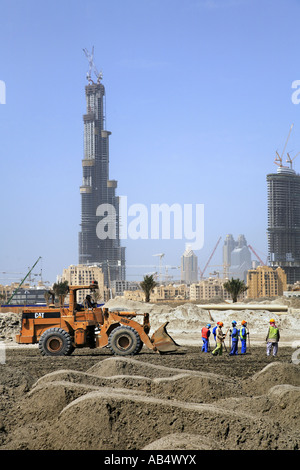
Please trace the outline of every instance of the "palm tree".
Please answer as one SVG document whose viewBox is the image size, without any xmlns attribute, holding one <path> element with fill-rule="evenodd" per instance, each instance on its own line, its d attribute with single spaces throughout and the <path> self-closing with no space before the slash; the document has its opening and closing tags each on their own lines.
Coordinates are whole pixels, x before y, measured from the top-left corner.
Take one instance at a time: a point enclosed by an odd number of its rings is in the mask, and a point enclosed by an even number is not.
<svg viewBox="0 0 300 470">
<path fill-rule="evenodd" d="M 224 283 L 224 287 L 227 291 L 227 292 L 231 294 L 232 299 L 233 303 L 237 302 L 237 300 L 238 296 L 247 290 L 248 288 L 245 284 L 245 282 L 239 279 L 235 279 L 231 278 L 232 279 Z"/>
<path fill-rule="evenodd" d="M 140 285 L 145 294 L 145 302 L 149 302 L 150 300 L 150 294 L 153 289 L 157 284 L 154 280 L 153 275 L 149 275 L 151 276 L 146 275 L 145 277 L 144 275 L 144 279 L 140 284 Z"/>
<path fill-rule="evenodd" d="M 54 284 L 52 289 L 54 293 L 59 299 L 60 306 L 63 306 L 65 297 L 68 293 L 69 289 L 68 282 L 66 279 L 66 281 L 62 281 Z"/>
</svg>

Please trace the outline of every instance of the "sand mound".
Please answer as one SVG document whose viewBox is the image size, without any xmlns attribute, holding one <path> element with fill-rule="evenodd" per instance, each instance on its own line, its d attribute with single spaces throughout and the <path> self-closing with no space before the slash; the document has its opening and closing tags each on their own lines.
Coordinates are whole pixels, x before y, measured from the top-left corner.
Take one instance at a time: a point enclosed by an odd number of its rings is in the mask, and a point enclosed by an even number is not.
<svg viewBox="0 0 300 470">
<path fill-rule="evenodd" d="M 211 373 L 168 368 L 149 364 L 128 358 L 117 358 L 113 357 L 99 362 L 85 373 L 64 370 L 46 375 L 37 381 L 32 390 L 40 389 L 44 386 L 48 387 L 48 383 L 54 383 L 71 382 L 92 387 L 106 387 L 123 388 L 142 391 L 161 398 L 186 400 L 199 403 L 204 402 L 210 402 L 218 398 L 223 398 L 234 395 L 239 396 L 241 392 L 240 384 L 235 380 Z"/>
<path fill-rule="evenodd" d="M 101 361 L 87 371 L 90 373 L 101 376 L 109 376 L 125 374 L 126 375 L 136 375 L 148 377 L 158 376 L 167 377 L 174 374 L 179 369 L 170 369 L 170 368 L 141 362 L 141 361 L 126 357 L 114 357 Z"/>
<path fill-rule="evenodd" d="M 60 437 L 59 441 L 63 449 L 85 449 L 87 444 L 84 436 L 91 436 L 92 449 L 106 449 L 127 450 L 146 447 L 150 442 L 149 431 L 150 429 L 153 443 L 153 437 L 159 439 L 170 432 L 177 433 L 185 432 L 189 434 L 203 434 L 218 444 L 220 449 L 225 449 L 239 444 L 239 448 L 243 449 L 243 442 L 247 442 L 247 449 L 260 449 L 265 447 L 265 438 L 266 434 L 270 437 L 267 448 L 275 449 L 280 442 L 282 448 L 290 448 L 296 446 L 295 440 L 289 435 L 281 436 L 279 427 L 260 419 L 254 418 L 240 411 L 236 412 L 232 410 L 230 412 L 215 405 L 185 403 L 177 401 L 162 400 L 151 397 L 135 394 L 126 395 L 123 390 L 104 389 L 97 391 L 91 392 L 75 400 L 64 408 L 57 423 L 57 433 Z M 78 419 L 81 424 L 81 433 L 67 433 L 68 425 Z M 223 427 L 216 425 L 221 422 Z"/>
<path fill-rule="evenodd" d="M 80 449 L 126 450 L 147 449 L 259 450 L 268 449 L 299 449 L 300 367 L 292 362 L 293 348 L 283 351 L 280 345 L 278 359 L 266 358 L 265 348 L 251 348 L 249 355 L 232 358 L 225 354 L 217 358 L 201 353 L 200 331 L 204 323 L 222 320 L 227 328 L 233 319 L 238 322 L 247 319 L 251 335 L 256 334 L 259 341 L 264 341 L 270 313 L 263 310 L 252 312 L 251 306 L 242 312 L 205 310 L 199 305 L 187 304 L 176 307 L 127 302 L 127 307 L 140 313 L 149 312 L 153 330 L 169 320 L 168 330 L 180 345 L 182 338 L 195 338 L 197 348 L 188 348 L 188 354 L 158 355 L 144 351 L 134 358 L 113 356 L 105 350 L 93 352 L 83 367 L 81 360 L 89 355 L 78 350 L 70 357 L 37 359 L 34 352 L 23 360 L 19 349 L 12 375 L 9 366 L 5 365 L 0 382 L 2 397 L 0 405 L 5 412 L 0 415 L 0 449 L 37 449 L 41 450 Z M 281 330 L 282 337 L 294 339 L 300 337 L 298 312 L 289 312 L 288 315 L 273 314 Z M 20 317 L 15 314 L 0 314 L 0 335 L 9 342 L 18 330 Z M 113 308 L 124 308 L 124 303 L 115 299 L 109 302 Z M 11 397 L 16 397 L 15 406 L 6 405 L 6 399 Z"/>
<path fill-rule="evenodd" d="M 300 386 L 300 373 L 299 366 L 292 364 L 285 364 L 278 362 L 273 362 L 265 367 L 260 371 L 253 375 L 250 381 L 248 381 L 247 385 L 258 393 L 265 393 L 272 387 L 279 384 L 288 384 L 298 386 Z"/>
<path fill-rule="evenodd" d="M 149 364 L 130 358 L 112 357 L 98 362 L 85 372 L 62 370 L 47 374 L 40 378 L 18 404 L 16 419 L 22 422 L 22 427 L 16 426 L 11 436 L 13 444 L 6 448 L 50 449 L 63 450 L 87 449 L 118 450 L 148 449 L 296 449 L 299 442 L 300 387 L 294 384 L 299 380 L 294 377 L 294 368 L 284 369 L 280 363 L 271 364 L 247 381 L 265 386 L 265 393 L 255 395 L 242 387 L 242 381 L 203 371 L 192 371 Z M 290 383 L 273 386 L 269 378 L 276 372 Z"/>
</svg>

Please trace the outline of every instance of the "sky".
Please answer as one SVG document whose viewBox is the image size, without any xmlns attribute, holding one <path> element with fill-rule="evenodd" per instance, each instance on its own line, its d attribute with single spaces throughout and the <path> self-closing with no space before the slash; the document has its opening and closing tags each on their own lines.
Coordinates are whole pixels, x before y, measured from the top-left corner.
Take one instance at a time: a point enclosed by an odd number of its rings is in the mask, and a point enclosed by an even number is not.
<svg viewBox="0 0 300 470">
<path fill-rule="evenodd" d="M 282 153 L 292 122 L 294 126 L 286 150 L 295 156 L 300 149 L 300 104 L 294 99 L 300 77 L 299 58 L 299 32 L 300 0 L 58 0 L 0 0 L 0 141 L 1 203 L 0 284 L 20 280 L 41 256 L 33 274 L 41 274 L 44 282 L 54 283 L 65 267 L 78 263 L 78 236 L 81 215 L 80 186 L 82 181 L 84 90 L 88 65 L 83 49 L 94 50 L 94 63 L 102 72 L 106 95 L 106 127 L 110 132 L 110 178 L 118 181 L 117 195 L 127 197 L 128 207 L 140 203 L 149 209 L 154 204 L 204 205 L 203 233 L 204 241 L 202 248 L 195 251 L 200 269 L 204 267 L 221 237 L 206 273 L 222 269 L 222 248 L 226 234 L 232 234 L 236 240 L 241 233 L 264 261 L 267 256 L 267 193 L 266 174 L 276 172 L 275 151 Z M 126 248 L 127 280 L 159 270 L 159 254 L 164 253 L 162 260 L 163 272 L 178 280 L 180 260 L 188 239 L 152 240 L 150 235 L 148 239 L 128 239 L 121 242 Z M 293 168 L 299 172 L 300 162 L 296 157 Z"/>
</svg>

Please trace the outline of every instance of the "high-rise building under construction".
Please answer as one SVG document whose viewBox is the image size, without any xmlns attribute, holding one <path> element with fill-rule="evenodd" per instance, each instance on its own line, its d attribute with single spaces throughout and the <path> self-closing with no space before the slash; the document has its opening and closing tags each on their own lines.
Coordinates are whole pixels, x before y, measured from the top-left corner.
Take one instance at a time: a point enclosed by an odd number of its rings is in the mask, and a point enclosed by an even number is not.
<svg viewBox="0 0 300 470">
<path fill-rule="evenodd" d="M 83 178 L 80 188 L 81 200 L 81 230 L 79 234 L 79 264 L 96 264 L 103 268 L 104 282 L 108 287 L 111 280 L 120 280 L 125 279 L 125 248 L 120 246 L 119 227 L 119 199 L 116 194 L 117 181 L 109 179 L 109 137 L 111 133 L 105 129 L 105 88 L 101 82 L 102 74 L 97 72 L 94 65 L 92 56 L 85 51 L 89 59 L 90 69 L 87 75 L 89 83 L 85 88 L 86 104 L 86 112 L 83 116 L 84 128 L 84 154 L 82 162 Z M 92 69 L 98 78 L 96 83 L 92 82 L 91 75 Z"/>
<path fill-rule="evenodd" d="M 287 276 L 287 283 L 290 284 L 300 280 L 300 175 L 296 173 L 294 169 L 279 165 L 277 173 L 267 174 L 268 196 L 268 241 L 269 263 L 271 267 L 281 267 L 285 272 Z"/>
</svg>

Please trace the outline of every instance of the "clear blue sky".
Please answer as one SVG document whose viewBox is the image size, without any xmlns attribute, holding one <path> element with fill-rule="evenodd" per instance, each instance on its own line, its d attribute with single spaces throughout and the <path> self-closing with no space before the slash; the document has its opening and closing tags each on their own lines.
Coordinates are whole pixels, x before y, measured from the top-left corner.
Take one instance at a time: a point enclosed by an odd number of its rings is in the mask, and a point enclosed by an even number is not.
<svg viewBox="0 0 300 470">
<path fill-rule="evenodd" d="M 82 180 L 84 92 L 88 64 L 82 49 L 95 47 L 95 63 L 102 72 L 107 98 L 107 129 L 112 132 L 110 139 L 110 178 L 118 180 L 117 195 L 126 195 L 129 203 L 205 204 L 205 246 L 196 253 L 203 268 L 219 237 L 223 237 L 211 263 L 214 267 L 222 264 L 222 244 L 227 233 L 244 234 L 248 242 L 263 256 L 267 254 L 267 195 L 266 174 L 275 171 L 274 156 L 283 149 L 292 122 L 294 126 L 287 150 L 293 152 L 300 151 L 300 106 L 292 103 L 292 81 L 300 80 L 299 57 L 299 34 L 300 0 L 87 0 L 0 0 L 0 79 L 6 83 L 6 105 L 0 104 L 1 216 L 0 272 L 25 272 L 42 255 L 42 260 L 35 272 L 42 267 L 44 280 L 53 282 L 64 267 L 78 263 L 78 235 L 81 213 L 79 187 Z M 145 265 L 141 272 L 150 272 L 159 259 L 152 254 L 165 252 L 164 265 L 179 266 L 186 240 L 127 240 L 127 265 Z M 128 279 L 134 280 L 135 268 L 129 268 Z M 300 160 L 295 159 L 295 169 L 300 168 Z"/>
</svg>

